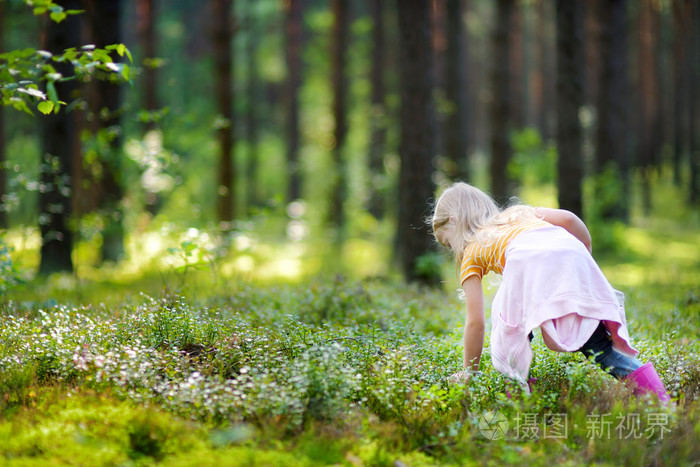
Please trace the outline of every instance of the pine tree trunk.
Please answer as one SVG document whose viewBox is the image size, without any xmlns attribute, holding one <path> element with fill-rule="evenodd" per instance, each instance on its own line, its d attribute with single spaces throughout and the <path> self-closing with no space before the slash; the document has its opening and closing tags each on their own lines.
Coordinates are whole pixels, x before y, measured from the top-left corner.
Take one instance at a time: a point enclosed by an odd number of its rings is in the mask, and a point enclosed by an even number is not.
<svg viewBox="0 0 700 467">
<path fill-rule="evenodd" d="M 249 0 L 247 21 L 248 31 L 248 38 L 246 50 L 247 68 L 247 102 L 246 123 L 248 150 L 246 177 L 247 181 L 246 187 L 247 197 L 246 195 L 247 212 L 251 214 L 251 208 L 260 205 L 260 200 L 257 175 L 258 169 L 258 147 L 259 141 L 258 114 L 257 110 L 263 100 L 259 98 L 259 82 L 260 78 L 258 70 L 257 51 L 257 42 L 260 38 L 255 11 L 256 0 Z"/>
<path fill-rule="evenodd" d="M 301 84 L 302 62 L 301 54 L 302 40 L 302 13 L 301 0 L 290 0 L 285 3 L 286 9 L 286 51 L 287 73 L 287 125 L 286 129 L 287 137 L 287 169 L 289 176 L 287 192 L 287 202 L 301 198 L 301 185 L 299 161 L 300 141 L 299 90 Z"/>
<path fill-rule="evenodd" d="M 511 124 L 514 129 L 522 129 L 525 125 L 525 96 L 523 90 L 528 88 L 522 86 L 524 78 L 526 66 L 524 58 L 524 33 L 522 7 L 522 3 L 518 0 L 513 0 L 512 5 L 509 22 L 510 26 L 507 33 L 509 54 L 509 78 L 511 117 Z"/>
<path fill-rule="evenodd" d="M 696 206 L 700 205 L 700 119 L 698 115 L 698 107 L 700 107 L 700 90 L 698 90 L 697 83 L 700 83 L 700 0 L 691 0 L 691 7 L 692 17 L 690 29 L 690 39 L 689 44 L 691 52 L 691 58 L 690 83 L 696 83 L 690 86 L 689 106 L 690 164 L 689 202 Z"/>
<path fill-rule="evenodd" d="M 642 194 L 643 206 L 645 214 L 650 214 L 652 206 L 651 179 L 653 175 L 653 167 L 658 163 L 658 154 L 661 144 L 661 126 L 658 97 L 660 91 L 655 58 L 657 54 L 656 45 L 658 30 L 658 18 L 650 0 L 644 0 L 640 5 L 639 32 L 639 104 L 641 111 L 639 115 L 639 133 L 640 147 L 638 153 L 642 179 Z"/>
<path fill-rule="evenodd" d="M 432 96 L 433 86 L 429 0 L 397 0 L 399 24 L 400 50 L 400 134 L 399 152 L 401 159 L 399 179 L 399 212 L 397 238 L 397 252 L 405 278 L 410 281 L 420 281 L 435 284 L 439 278 L 439 271 L 421 270 L 417 267 L 419 258 L 431 250 L 433 242 L 425 227 L 423 218 L 429 211 L 429 203 L 434 194 L 432 159 L 435 155 L 435 118 Z"/>
<path fill-rule="evenodd" d="M 581 0 L 557 0 L 556 7 L 557 43 L 557 123 L 558 173 L 558 193 L 559 207 L 573 212 L 581 217 L 583 213 L 582 200 L 583 162 L 581 150 L 581 126 L 579 120 L 579 111 L 583 102 L 583 28 L 582 5 Z"/>
<path fill-rule="evenodd" d="M 105 79 L 93 82 L 95 90 L 88 103 L 91 109 L 92 120 L 95 124 L 95 138 L 99 131 L 107 132 L 109 136 L 109 151 L 100 155 L 99 164 L 101 165 L 99 187 L 94 186 L 91 191 L 96 190 L 100 193 L 99 200 L 99 208 L 104 218 L 105 226 L 102 233 L 103 239 L 101 250 L 103 261 L 118 261 L 124 257 L 124 235 L 122 206 L 123 190 L 121 183 L 122 133 L 120 111 L 122 104 L 120 85 Z M 113 0 L 107 3 L 95 0 L 84 0 L 86 12 L 84 17 L 89 21 L 91 42 L 100 48 L 123 42 L 121 31 L 122 0 Z M 79 167 L 73 166 L 76 172 Z"/>
<path fill-rule="evenodd" d="M 511 186 L 507 172 L 507 167 L 512 154 L 512 150 L 509 133 L 511 129 L 512 104 L 510 92 L 510 50 L 509 33 L 515 4 L 515 0 L 498 0 L 497 4 L 496 21 L 493 34 L 492 89 L 492 99 L 490 112 L 491 122 L 491 194 L 497 202 L 504 202 L 511 196 Z"/>
<path fill-rule="evenodd" d="M 672 141 L 673 155 L 672 159 L 674 184 L 680 187 L 682 183 L 681 175 L 684 158 L 687 147 L 687 120 L 689 107 L 687 106 L 688 98 L 688 80 L 690 63 L 688 54 L 687 31 L 690 23 L 689 14 L 687 10 L 689 3 L 684 0 L 673 0 L 672 8 L 673 20 L 673 115 L 673 130 Z"/>
<path fill-rule="evenodd" d="M 156 0 L 136 0 L 138 29 L 138 34 L 143 56 L 143 89 L 140 97 L 142 108 L 153 115 L 159 110 L 158 87 L 157 49 L 156 18 Z M 146 190 L 145 195 L 146 210 L 154 216 L 161 208 L 161 196 L 157 193 Z M 155 130 L 157 126 L 156 119 L 152 118 L 144 123 L 144 129 L 145 133 Z"/>
<path fill-rule="evenodd" d="M 42 157 L 40 173 L 40 185 L 45 188 L 39 191 L 39 223 L 41 239 L 39 274 L 46 275 L 56 272 L 73 272 L 72 256 L 73 234 L 70 228 L 71 208 L 71 177 L 74 152 L 79 150 L 76 143 L 74 115 L 66 106 L 57 114 L 41 115 L 41 122 Z M 45 42 L 42 47 L 52 53 L 61 53 L 67 48 L 80 46 L 80 21 L 78 16 L 70 15 L 59 24 L 49 20 L 45 32 Z M 74 93 L 77 88 L 74 80 L 55 83 L 56 90 L 61 100 L 70 102 L 76 97 Z M 72 73 L 71 65 L 64 63 L 55 63 L 56 71 L 69 77 Z M 60 2 L 65 9 L 81 9 L 80 2 L 76 0 Z"/>
<path fill-rule="evenodd" d="M 555 21 L 554 3 L 548 0 L 544 0 L 541 8 L 541 12 L 544 18 L 541 26 L 543 30 L 544 37 L 543 52 L 543 78 L 542 82 L 543 94 L 543 140 L 551 140 L 555 138 L 556 134 L 556 104 L 555 100 L 556 92 L 556 79 L 555 81 L 556 70 L 555 55 L 556 57 L 555 45 L 554 28 Z"/>
<path fill-rule="evenodd" d="M 600 3 L 601 25 L 601 67 L 599 80 L 598 119 L 595 165 L 596 174 L 601 175 L 608 170 L 610 176 L 605 184 L 597 186 L 596 193 L 610 192 L 612 188 L 606 185 L 611 181 L 617 184 L 614 195 L 609 196 L 606 205 L 600 207 L 600 215 L 605 219 L 614 219 L 626 221 L 628 216 L 628 160 L 626 142 L 628 95 L 626 48 L 626 8 L 627 4 L 625 0 L 605 0 Z"/>
<path fill-rule="evenodd" d="M 333 156 L 336 172 L 329 217 L 331 223 L 338 231 L 341 240 L 345 221 L 345 200 L 347 196 L 347 169 L 344 154 L 346 146 L 346 138 L 348 130 L 347 113 L 347 94 L 348 90 L 347 67 L 347 57 L 349 34 L 349 0 L 333 0 L 332 9 L 335 20 L 333 32 L 332 51 L 332 64 L 333 114 L 335 122 Z"/>
<path fill-rule="evenodd" d="M 545 37 L 544 24 L 545 17 L 544 4 L 545 0 L 535 0 L 536 15 L 535 30 L 535 44 L 533 73 L 530 82 L 530 92 L 532 108 L 532 112 L 536 126 L 541 135 L 545 138 L 546 112 L 544 105 L 544 82 L 545 68 L 544 70 L 546 41 Z"/>
<path fill-rule="evenodd" d="M 155 62 L 157 55 L 156 46 L 157 42 L 156 35 L 156 0 L 137 0 L 137 4 L 139 27 L 139 33 L 142 49 L 144 66 L 143 77 L 144 86 L 142 95 L 143 105 L 146 111 L 151 112 L 158 110 L 157 75 L 157 68 Z M 146 130 L 150 130 L 155 129 L 156 123 L 151 121 L 146 123 Z"/>
<path fill-rule="evenodd" d="M 0 229 L 7 229 L 9 226 L 7 210 L 5 203 L 5 198 L 7 195 L 7 172 L 5 167 L 6 155 L 5 123 L 4 116 L 4 108 L 0 105 Z M 0 1 L 0 53 L 5 52 L 4 43 L 5 27 L 5 3 Z"/>
<path fill-rule="evenodd" d="M 466 58 L 464 51 L 464 0 L 448 0 L 446 4 L 446 12 L 447 44 L 445 62 L 445 94 L 451 108 L 447 117 L 445 141 L 445 151 L 447 158 L 450 162 L 449 169 L 446 175 L 453 180 L 469 180 L 469 171 L 467 153 L 468 147 L 467 132 L 466 93 L 467 81 L 465 73 Z"/>
<path fill-rule="evenodd" d="M 218 219 L 223 229 L 228 229 L 234 217 L 234 169 L 233 152 L 234 118 L 232 110 L 233 106 L 233 88 L 232 77 L 233 73 L 232 46 L 232 0 L 213 0 L 213 17 L 214 21 L 213 34 L 215 81 L 215 96 L 217 111 L 223 122 L 218 129 L 219 154 L 218 187 L 217 191 L 218 199 Z"/>
<path fill-rule="evenodd" d="M 368 204 L 368 211 L 377 219 L 381 219 L 384 214 L 385 205 L 384 196 L 384 186 L 386 182 L 384 163 L 384 154 L 386 145 L 387 129 L 387 123 L 386 92 L 384 83 L 385 71 L 384 4 L 383 0 L 370 0 L 370 10 L 373 24 L 372 35 L 371 70 L 371 107 L 370 140 L 368 159 L 369 164 L 370 182 L 368 188 L 370 192 Z"/>
</svg>

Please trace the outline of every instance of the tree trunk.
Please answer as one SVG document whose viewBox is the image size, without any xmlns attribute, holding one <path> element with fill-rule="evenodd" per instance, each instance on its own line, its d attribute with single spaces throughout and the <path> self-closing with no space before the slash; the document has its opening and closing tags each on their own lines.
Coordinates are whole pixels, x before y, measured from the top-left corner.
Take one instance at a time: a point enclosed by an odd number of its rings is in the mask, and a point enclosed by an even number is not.
<svg viewBox="0 0 700 467">
<path fill-rule="evenodd" d="M 535 125 L 544 139 L 545 118 L 544 113 L 544 90 L 543 86 L 544 80 L 544 55 L 545 41 L 543 23 L 544 25 L 544 11 L 543 4 L 544 0 L 535 0 L 534 6 L 535 10 L 535 29 L 533 67 L 529 90 L 530 96 L 530 100 L 532 107 L 531 111 L 534 119 Z"/>
<path fill-rule="evenodd" d="M 556 57 L 554 30 L 555 18 L 554 3 L 547 0 L 543 0 L 540 10 L 543 16 L 543 20 L 540 26 L 542 27 L 544 39 L 543 50 L 543 76 L 542 81 L 543 97 L 542 101 L 543 115 L 542 119 L 543 123 L 543 140 L 547 141 L 555 138 L 556 132 L 556 104 L 555 100 L 556 92 L 556 79 L 555 81 L 556 70 L 555 55 Z"/>
<path fill-rule="evenodd" d="M 373 25 L 372 34 L 371 73 L 371 102 L 370 141 L 368 159 L 370 177 L 368 211 L 377 219 L 381 219 L 384 214 L 385 205 L 384 198 L 384 187 L 386 183 L 384 164 L 384 154 L 386 145 L 387 129 L 387 111 L 385 99 L 386 93 L 384 82 L 385 74 L 384 4 L 383 0 L 370 0 L 370 8 Z"/>
<path fill-rule="evenodd" d="M 248 147 L 247 167 L 246 202 L 248 207 L 247 211 L 250 215 L 252 207 L 259 206 L 261 201 L 259 193 L 257 173 L 258 169 L 258 146 L 259 142 L 258 119 L 258 114 L 257 110 L 263 100 L 259 98 L 259 82 L 260 78 L 258 70 L 257 51 L 257 42 L 260 38 L 255 10 L 256 0 L 249 0 L 248 5 L 247 25 L 248 29 L 248 38 L 246 50 L 247 66 L 247 101 L 246 124 Z"/>
<path fill-rule="evenodd" d="M 600 14 L 599 12 L 601 0 L 586 0 L 583 5 L 584 9 L 584 54 L 585 58 L 584 93 L 584 102 L 586 106 L 595 106 L 598 99 L 598 89 L 600 73 Z"/>
<path fill-rule="evenodd" d="M 39 191 L 39 220 L 41 239 L 39 274 L 45 275 L 57 272 L 73 272 L 72 254 L 73 235 L 69 226 L 71 214 L 71 179 L 73 154 L 77 151 L 74 118 L 68 107 L 63 107 L 59 113 L 40 116 L 41 121 L 42 159 L 40 171 L 40 183 L 43 189 Z M 45 30 L 45 41 L 42 47 L 52 53 L 61 53 L 67 48 L 80 46 L 80 21 L 78 16 L 70 15 L 60 23 L 49 21 Z M 75 97 L 76 85 L 74 80 L 55 83 L 56 90 L 61 100 L 71 102 Z M 64 63 L 55 63 L 56 71 L 69 77 L 72 73 L 71 65 Z M 76 0 L 60 2 L 65 9 L 81 9 L 80 2 Z"/>
<path fill-rule="evenodd" d="M 144 87 L 142 96 L 144 109 L 149 112 L 158 111 L 157 74 L 156 60 L 157 56 L 156 46 L 157 42 L 156 35 L 156 0 L 137 0 L 139 33 L 142 50 L 144 67 L 143 76 Z M 148 121 L 146 124 L 146 130 L 152 130 L 156 128 L 155 121 Z"/>
<path fill-rule="evenodd" d="M 643 206 L 645 214 L 650 214 L 652 206 L 651 180 L 654 165 L 656 165 L 661 144 L 661 126 L 658 97 L 660 90 L 657 73 L 656 58 L 657 53 L 656 46 L 659 19 L 650 0 L 644 0 L 640 5 L 639 32 L 639 106 L 641 110 L 639 114 L 639 135 L 640 145 L 638 153 L 642 179 L 642 194 Z"/>
<path fill-rule="evenodd" d="M 599 181 L 596 191 L 598 195 L 607 193 L 605 201 L 598 199 L 601 216 L 606 219 L 628 220 L 628 165 L 626 133 L 627 125 L 626 116 L 628 101 L 626 46 L 626 2 L 622 0 L 603 0 L 600 5 L 599 11 L 601 15 L 601 66 L 599 79 L 598 124 L 596 139 L 596 147 L 595 168 Z M 607 181 L 600 182 L 602 173 L 609 171 Z M 614 187 L 609 186 L 609 182 L 616 183 Z"/>
<path fill-rule="evenodd" d="M 301 186 L 299 160 L 300 144 L 300 130 L 299 101 L 298 94 L 301 83 L 302 63 L 301 51 L 302 43 L 302 17 L 301 0 L 290 0 L 284 3 L 286 8 L 286 51 L 287 73 L 287 130 L 287 169 L 289 176 L 287 194 L 287 203 L 301 198 Z"/>
<path fill-rule="evenodd" d="M 6 157 L 5 123 L 4 118 L 4 107 L 0 105 L 0 229 L 7 229 L 9 226 L 6 202 L 7 190 L 7 173 L 5 165 Z M 0 1 L 0 53 L 5 52 L 4 43 L 5 27 L 5 3 Z"/>
<path fill-rule="evenodd" d="M 333 113 L 335 125 L 334 136 L 333 158 L 336 170 L 336 181 L 333 191 L 329 218 L 339 234 L 338 239 L 341 239 L 345 221 L 345 210 L 344 206 L 347 195 L 347 169 L 344 155 L 346 144 L 346 138 L 348 130 L 347 113 L 347 96 L 348 90 L 347 67 L 347 57 L 349 34 L 349 0 L 333 0 L 332 7 L 335 20 L 333 32 L 332 51 L 332 65 Z"/>
<path fill-rule="evenodd" d="M 105 79 L 94 82 L 96 92 L 91 96 L 94 100 L 89 102 L 96 132 L 105 132 L 109 139 L 109 152 L 100 155 L 99 162 L 101 169 L 100 192 L 102 196 L 99 201 L 105 224 L 102 234 L 103 240 L 101 251 L 103 261 L 118 261 L 124 257 L 124 238 L 122 202 L 123 190 L 121 183 L 121 151 L 123 131 L 121 127 L 120 109 L 122 104 L 120 85 Z M 107 2 L 92 0 L 84 0 L 86 16 L 89 21 L 92 42 L 102 49 L 108 45 L 123 42 L 121 31 L 122 0 L 114 0 Z"/>
<path fill-rule="evenodd" d="M 498 0 L 497 4 L 496 21 L 493 36 L 493 46 L 491 106 L 490 112 L 491 122 L 491 194 L 497 202 L 504 202 L 510 197 L 512 188 L 507 172 L 507 166 L 512 154 L 512 148 L 509 136 L 512 111 L 510 91 L 510 53 L 509 32 L 516 0 Z"/>
<path fill-rule="evenodd" d="M 689 0 L 693 3 L 691 5 L 692 17 L 690 31 L 691 31 L 689 44 L 691 51 L 691 71 L 690 82 L 696 84 L 690 86 L 689 107 L 690 161 L 690 169 L 689 200 L 692 205 L 696 206 L 700 205 L 700 135 L 700 118 L 698 118 L 698 108 L 700 105 L 700 93 L 697 86 L 700 81 L 700 0 Z"/>
<path fill-rule="evenodd" d="M 138 33 L 143 59 L 143 87 L 141 97 L 141 105 L 150 116 L 143 126 L 146 133 L 155 130 L 157 126 L 155 115 L 159 108 L 157 80 L 158 81 L 157 68 L 156 0 L 136 0 Z M 161 198 L 158 192 L 145 191 L 145 208 L 153 216 L 160 210 Z"/>
<path fill-rule="evenodd" d="M 580 0 L 557 0 L 556 7 L 557 53 L 557 123 L 558 173 L 558 199 L 560 208 L 569 210 L 581 217 L 583 213 L 582 200 L 583 162 L 581 150 L 581 126 L 579 120 L 579 111 L 583 102 L 583 25 L 582 4 Z"/>
<path fill-rule="evenodd" d="M 448 0 L 446 6 L 446 14 L 447 44 L 445 62 L 445 94 L 450 107 L 450 111 L 447 116 L 445 142 L 445 152 L 450 164 L 446 175 L 453 180 L 469 180 L 468 157 L 466 90 L 467 82 L 465 71 L 466 58 L 464 51 L 464 0 Z"/>
<path fill-rule="evenodd" d="M 524 58 L 524 34 L 522 4 L 519 0 L 512 0 L 512 7 L 509 22 L 509 28 L 507 32 L 509 55 L 509 90 L 511 114 L 510 120 L 513 129 L 522 129 L 525 125 L 525 98 L 523 90 L 528 88 L 522 86 L 525 73 L 526 65 Z"/>
<path fill-rule="evenodd" d="M 680 187 L 682 183 L 681 175 L 684 156 L 687 149 L 687 121 L 689 106 L 688 91 L 688 77 L 690 73 L 690 62 L 688 53 L 687 32 L 690 22 L 688 7 L 690 3 L 685 0 L 673 0 L 672 8 L 673 20 L 673 104 L 673 130 L 672 141 L 673 155 L 672 159 L 673 165 L 673 178 L 675 185 Z"/>
<path fill-rule="evenodd" d="M 218 184 L 217 192 L 218 198 L 218 219 L 223 229 L 228 229 L 234 217 L 234 173 L 233 152 L 234 118 L 232 110 L 233 97 L 232 74 L 233 63 L 232 56 L 232 0 L 213 0 L 213 17 L 214 21 L 213 36 L 215 79 L 215 97 L 218 113 L 223 122 L 217 130 L 220 153 L 219 157 Z"/>
<path fill-rule="evenodd" d="M 399 180 L 399 212 L 397 238 L 397 250 L 404 275 L 408 281 L 436 282 L 439 277 L 439 271 L 420 270 L 417 266 L 420 257 L 431 250 L 433 242 L 428 232 L 421 228 L 425 226 L 423 219 L 429 211 L 429 203 L 434 194 L 432 159 L 435 155 L 435 118 L 432 97 L 433 84 L 430 27 L 429 0 L 397 0 L 400 44 L 400 97 L 401 101 L 399 150 L 401 161 Z"/>
</svg>

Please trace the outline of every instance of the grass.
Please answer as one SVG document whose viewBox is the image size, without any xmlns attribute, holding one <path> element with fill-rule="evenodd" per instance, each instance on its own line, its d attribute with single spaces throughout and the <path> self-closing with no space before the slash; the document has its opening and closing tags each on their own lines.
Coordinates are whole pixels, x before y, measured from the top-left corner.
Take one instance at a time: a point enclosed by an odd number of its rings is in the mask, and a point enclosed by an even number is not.
<svg viewBox="0 0 700 467">
<path fill-rule="evenodd" d="M 671 409 L 631 396 L 625 387 L 576 354 L 557 354 L 546 350 L 539 336 L 534 340 L 536 359 L 531 372 L 539 379 L 533 395 L 523 394 L 494 370 L 486 353 L 482 375 L 465 385 L 447 385 L 445 377 L 458 369 L 461 359 L 459 302 L 440 291 L 375 280 L 335 279 L 311 281 L 304 287 L 289 285 L 266 287 L 239 285 L 235 293 L 215 295 L 195 301 L 177 295 L 145 296 L 118 305 L 44 306 L 13 302 L 4 304 L 0 343 L 0 452 L 10 465 L 74 464 L 131 465 L 393 465 L 397 460 L 407 465 L 481 464 L 484 458 L 495 464 L 653 464 L 678 465 L 699 459 L 695 441 L 700 425 L 697 411 L 700 377 L 697 327 L 688 326 L 686 335 L 673 334 L 685 325 L 653 328 L 653 318 L 671 311 L 665 302 L 630 303 L 630 315 L 647 307 L 658 307 L 658 315 L 639 316 L 631 324 L 634 341 L 645 360 L 652 360 L 675 399 Z M 479 429 L 483 414 L 498 411 L 510 426 L 504 439 L 487 439 Z M 679 301 L 672 312 L 688 317 L 697 311 L 697 303 Z"/>
<path fill-rule="evenodd" d="M 187 238 L 173 234 L 173 251 L 163 247 L 164 261 L 180 258 L 181 263 L 163 263 L 160 270 L 123 279 L 120 269 L 99 273 L 85 266 L 78 277 L 57 276 L 13 287 L 0 304 L 0 460 L 6 465 L 377 465 L 692 465 L 699 462 L 700 334 L 700 245 L 697 241 L 697 217 L 685 216 L 682 223 L 669 218 L 637 218 L 632 227 L 616 227 L 609 232 L 619 248 L 597 256 L 612 284 L 626 293 L 628 325 L 641 360 L 653 362 L 674 400 L 668 408 L 651 398 L 635 398 L 626 387 L 578 355 L 547 351 L 540 335 L 535 334 L 532 376 L 539 380 L 530 395 L 493 370 L 488 352 L 483 355 L 482 373 L 467 384 L 449 385 L 445 378 L 461 368 L 462 304 L 457 298 L 453 267 L 445 264 L 445 282 L 440 289 L 423 288 L 378 275 L 367 278 L 316 272 L 291 279 L 226 273 L 221 260 L 213 273 L 206 245 L 182 245 Z M 256 268 L 270 256 L 280 260 L 280 251 L 252 235 L 238 241 L 233 261 L 246 255 Z M 360 243 L 345 255 L 366 263 Z M 290 253 L 295 261 L 307 246 L 301 243 Z M 503 425 L 484 424 L 493 417 Z"/>
</svg>

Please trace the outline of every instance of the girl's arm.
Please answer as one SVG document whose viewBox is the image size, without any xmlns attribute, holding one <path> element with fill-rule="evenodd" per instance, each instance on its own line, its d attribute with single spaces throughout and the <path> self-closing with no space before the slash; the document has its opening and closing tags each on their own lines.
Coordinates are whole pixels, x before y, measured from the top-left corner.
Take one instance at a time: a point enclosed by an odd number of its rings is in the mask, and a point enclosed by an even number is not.
<svg viewBox="0 0 700 467">
<path fill-rule="evenodd" d="M 572 212 L 565 210 L 539 207 L 535 209 L 537 215 L 547 222 L 562 227 L 582 242 L 589 252 L 592 252 L 591 239 L 590 233 L 582 220 Z"/>
<path fill-rule="evenodd" d="M 464 358 L 464 368 L 476 372 L 479 368 L 480 359 L 483 348 L 485 323 L 484 303 L 481 279 L 477 276 L 471 276 L 465 280 L 462 286 L 465 292 L 466 304 L 466 315 L 463 338 Z"/>
</svg>

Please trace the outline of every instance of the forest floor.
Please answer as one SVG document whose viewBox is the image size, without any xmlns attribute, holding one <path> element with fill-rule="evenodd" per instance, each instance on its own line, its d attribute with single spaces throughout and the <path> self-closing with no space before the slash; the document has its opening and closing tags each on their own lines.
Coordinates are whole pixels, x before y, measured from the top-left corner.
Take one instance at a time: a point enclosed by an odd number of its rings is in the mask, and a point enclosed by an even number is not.
<svg viewBox="0 0 700 467">
<path fill-rule="evenodd" d="M 78 295 L 72 277 L 31 282 L 8 293 L 0 306 L 0 463 L 9 465 L 410 465 L 696 465 L 700 460 L 700 256 L 696 222 L 657 218 L 619 229 L 617 253 L 602 256 L 600 262 L 611 283 L 626 294 L 626 312 L 632 340 L 641 360 L 653 362 L 673 399 L 669 406 L 631 395 L 628 388 L 578 355 L 548 351 L 538 333 L 534 338 L 532 375 L 538 381 L 529 395 L 494 370 L 487 351 L 482 360 L 482 374 L 465 384 L 448 384 L 446 377 L 460 369 L 462 309 L 451 278 L 440 288 L 411 287 L 391 278 L 352 278 L 343 274 L 299 280 L 258 282 L 239 278 L 203 287 L 211 272 L 180 269 L 169 288 L 150 279 L 125 285 L 82 279 Z"/>
</svg>

